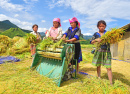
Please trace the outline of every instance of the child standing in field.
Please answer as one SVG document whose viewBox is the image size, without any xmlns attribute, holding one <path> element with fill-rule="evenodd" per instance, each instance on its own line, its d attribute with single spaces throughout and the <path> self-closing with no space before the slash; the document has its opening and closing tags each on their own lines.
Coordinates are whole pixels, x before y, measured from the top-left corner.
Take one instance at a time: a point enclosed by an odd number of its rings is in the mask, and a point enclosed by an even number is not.
<svg viewBox="0 0 130 94">
<path fill-rule="evenodd" d="M 35 24 L 32 26 L 33 32 L 30 33 L 34 35 L 35 35 L 37 39 L 37 43 L 40 42 L 41 38 L 42 39 L 40 34 L 41 33 L 37 32 L 38 28 L 38 26 L 39 25 Z M 31 47 L 30 46 L 31 50 L 31 55 L 33 56 L 35 53 L 36 47 L 37 46 L 33 44 L 30 45 Z"/>
<path fill-rule="evenodd" d="M 60 19 L 58 18 L 54 18 L 53 21 L 53 27 L 52 27 L 47 31 L 46 36 L 46 37 L 50 37 L 54 40 L 58 40 L 61 39 L 62 35 L 62 28 L 59 26 L 61 26 Z"/>
<path fill-rule="evenodd" d="M 92 63 L 92 65 L 97 66 L 97 74 L 100 79 L 101 75 L 101 65 L 105 66 L 107 70 L 108 77 L 111 85 L 112 85 L 112 78 L 111 63 L 111 55 L 110 48 L 110 44 L 103 44 L 105 45 L 101 45 L 101 47 L 95 51 Z M 97 24 L 97 26 L 99 30 L 98 32 L 94 33 L 94 34 L 90 42 L 92 44 L 94 44 L 96 42 L 100 43 L 102 40 L 99 38 L 108 31 L 105 30 L 106 26 L 106 22 L 102 20 L 100 20 Z"/>
<path fill-rule="evenodd" d="M 64 33 L 63 38 L 66 42 L 73 42 L 79 40 L 79 38 L 81 35 L 80 23 L 79 23 L 77 18 L 75 17 L 71 18 L 73 19 L 69 19 L 69 20 L 71 27 L 69 27 L 67 31 Z M 82 56 L 80 43 L 78 41 L 77 43 L 73 43 L 75 46 L 75 55 L 74 59 L 76 59 L 78 63 L 77 66 L 77 72 L 78 74 L 79 62 L 82 61 Z M 70 38 L 67 40 L 65 40 L 66 37 Z"/>
</svg>

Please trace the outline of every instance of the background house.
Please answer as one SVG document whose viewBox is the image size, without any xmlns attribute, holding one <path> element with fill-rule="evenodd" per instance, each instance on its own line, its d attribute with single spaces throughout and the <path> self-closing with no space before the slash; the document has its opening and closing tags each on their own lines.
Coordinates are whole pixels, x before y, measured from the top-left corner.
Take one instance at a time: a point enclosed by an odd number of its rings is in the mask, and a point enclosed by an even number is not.
<svg viewBox="0 0 130 94">
<path fill-rule="evenodd" d="M 126 28 L 125 32 L 126 30 L 126 32 L 123 37 L 121 41 L 117 43 L 111 45 L 111 50 L 112 58 L 118 59 L 121 60 L 130 61 L 130 23 L 120 28 Z"/>
</svg>

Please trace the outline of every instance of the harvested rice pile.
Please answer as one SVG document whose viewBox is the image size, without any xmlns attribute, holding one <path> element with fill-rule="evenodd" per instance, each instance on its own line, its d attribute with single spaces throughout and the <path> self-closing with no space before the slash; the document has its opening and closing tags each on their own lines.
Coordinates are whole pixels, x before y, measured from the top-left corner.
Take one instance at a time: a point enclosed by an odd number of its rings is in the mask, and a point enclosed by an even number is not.
<svg viewBox="0 0 130 94">
<path fill-rule="evenodd" d="M 13 39 L 12 39 L 14 44 L 15 43 L 22 37 L 15 36 L 17 37 L 13 37 Z"/>
<path fill-rule="evenodd" d="M 26 40 L 27 39 L 21 38 L 13 45 L 12 49 L 13 47 L 15 50 L 25 48 L 29 47 L 29 45 Z"/>
<path fill-rule="evenodd" d="M 19 37 L 17 36 L 12 39 L 7 36 L 3 35 L 0 35 L 0 53 L 7 53 L 9 55 L 21 54 L 21 53 L 30 51 L 30 48 L 29 47 L 31 43 L 36 44 L 37 40 L 38 39 L 34 36 L 36 35 L 29 34 L 28 33 L 26 37 Z"/>
<path fill-rule="evenodd" d="M 11 42 L 11 38 L 9 38 L 9 37 L 4 35 L 0 35 L 0 44 L 5 44 L 3 45 L 9 46 L 12 41 Z"/>
<path fill-rule="evenodd" d="M 10 39 L 12 38 L 8 38 L 10 37 L 4 35 L 0 35 L 0 53 L 2 53 L 6 52 L 7 48 L 9 48 L 13 43 L 14 42 Z"/>
<path fill-rule="evenodd" d="M 14 44 L 11 48 L 8 49 L 8 54 L 9 54 L 13 55 L 18 54 L 29 51 L 30 49 L 29 50 L 29 45 L 26 40 L 25 38 L 21 38 L 15 43 Z"/>
</svg>

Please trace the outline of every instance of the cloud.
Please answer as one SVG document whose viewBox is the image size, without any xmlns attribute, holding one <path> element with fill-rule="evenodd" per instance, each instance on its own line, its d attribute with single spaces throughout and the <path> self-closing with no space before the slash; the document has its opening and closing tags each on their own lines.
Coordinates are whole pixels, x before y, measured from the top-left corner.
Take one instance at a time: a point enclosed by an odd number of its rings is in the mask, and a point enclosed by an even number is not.
<svg viewBox="0 0 130 94">
<path fill-rule="evenodd" d="M 15 4 L 13 4 L 9 2 L 11 0 L 0 0 L 0 7 L 8 11 L 21 11 L 25 8 L 21 5 Z"/>
<path fill-rule="evenodd" d="M 22 0 L 26 3 L 28 3 L 28 0 Z"/>
<path fill-rule="evenodd" d="M 43 20 L 40 22 L 44 22 L 43 23 L 47 21 Z"/>
<path fill-rule="evenodd" d="M 39 0 L 22 0 L 26 3 L 38 2 L 37 1 Z"/>
<path fill-rule="evenodd" d="M 33 30 L 32 29 L 31 26 L 32 28 L 32 23 L 24 21 L 21 21 L 15 18 L 12 18 L 7 16 L 3 14 L 0 14 L 0 21 L 6 20 L 10 20 L 11 22 L 15 24 L 19 27 L 23 29 Z"/>
<path fill-rule="evenodd" d="M 38 32 L 46 32 L 47 28 L 38 28 Z"/>
<path fill-rule="evenodd" d="M 64 11 L 62 10 L 57 10 L 57 12 L 61 13 L 62 12 Z"/>
<path fill-rule="evenodd" d="M 90 33 L 86 33 L 83 35 L 92 36 L 92 34 Z"/>
<path fill-rule="evenodd" d="M 15 14 L 14 17 L 18 17 L 19 15 L 20 14 Z"/>
<path fill-rule="evenodd" d="M 39 1 L 37 0 L 30 0 L 33 1 Z"/>
<path fill-rule="evenodd" d="M 63 23 L 69 22 L 69 20 L 63 20 Z"/>
<path fill-rule="evenodd" d="M 54 4 L 53 2 L 54 7 L 57 6 L 63 6 L 70 7 L 75 11 L 81 14 L 86 14 L 84 15 L 88 16 L 88 19 L 109 18 L 115 17 L 114 18 L 130 19 L 130 15 L 129 17 L 130 13 L 129 11 L 130 7 L 130 1 L 128 0 L 111 0 L 113 1 L 107 0 L 86 0 L 88 1 L 84 0 L 55 0 Z"/>
<path fill-rule="evenodd" d="M 78 21 L 83 22 L 82 26 L 80 27 L 84 28 L 88 28 L 90 33 L 91 30 L 92 33 L 96 31 L 93 31 L 97 29 L 96 27 L 96 23 L 100 20 L 105 20 L 107 23 L 108 24 L 111 22 L 116 21 L 116 19 L 121 19 L 130 20 L 130 11 L 129 13 L 130 5 L 130 0 L 111 0 L 113 1 L 107 0 L 52 0 L 52 1 L 49 5 L 50 8 L 58 7 L 63 6 L 71 8 L 75 13 L 77 16 L 84 15 L 84 17 L 79 19 L 82 19 Z"/>
</svg>

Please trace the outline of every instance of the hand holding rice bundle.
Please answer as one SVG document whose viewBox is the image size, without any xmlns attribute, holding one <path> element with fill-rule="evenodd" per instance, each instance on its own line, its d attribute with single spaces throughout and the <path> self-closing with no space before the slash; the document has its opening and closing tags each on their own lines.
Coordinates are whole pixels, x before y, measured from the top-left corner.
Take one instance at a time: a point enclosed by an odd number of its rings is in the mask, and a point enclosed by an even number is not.
<svg viewBox="0 0 130 94">
<path fill-rule="evenodd" d="M 97 43 L 98 47 L 99 47 L 104 44 L 106 44 L 104 43 L 108 44 L 106 43 L 113 44 L 120 41 L 122 38 L 124 33 L 125 33 L 124 29 L 120 28 L 119 29 L 113 28 L 112 27 L 111 31 L 106 32 L 102 37 L 101 35 L 101 41 L 98 45 Z"/>
<path fill-rule="evenodd" d="M 48 46 L 49 46 L 55 42 L 49 37 L 48 37 L 45 39 L 41 41 L 43 42 L 39 43 L 38 48 L 38 49 L 43 50 Z"/>
<path fill-rule="evenodd" d="M 51 44 L 53 46 L 51 46 L 53 49 L 54 50 L 58 47 L 62 45 L 62 44 L 66 42 L 62 39 L 61 39 L 55 43 L 54 44 L 54 40 L 53 40 L 49 37 L 45 39 L 38 45 L 38 49 L 43 50 L 47 49 L 46 48 L 46 47 L 50 47 Z"/>
<path fill-rule="evenodd" d="M 29 44 L 34 43 L 32 44 L 36 44 L 37 40 L 36 36 L 32 34 L 27 34 L 26 37 L 27 43 Z"/>
<path fill-rule="evenodd" d="M 54 49 L 52 50 L 54 50 L 60 46 L 65 43 L 64 39 L 60 39 L 57 43 L 54 44 L 52 48 Z"/>
</svg>

